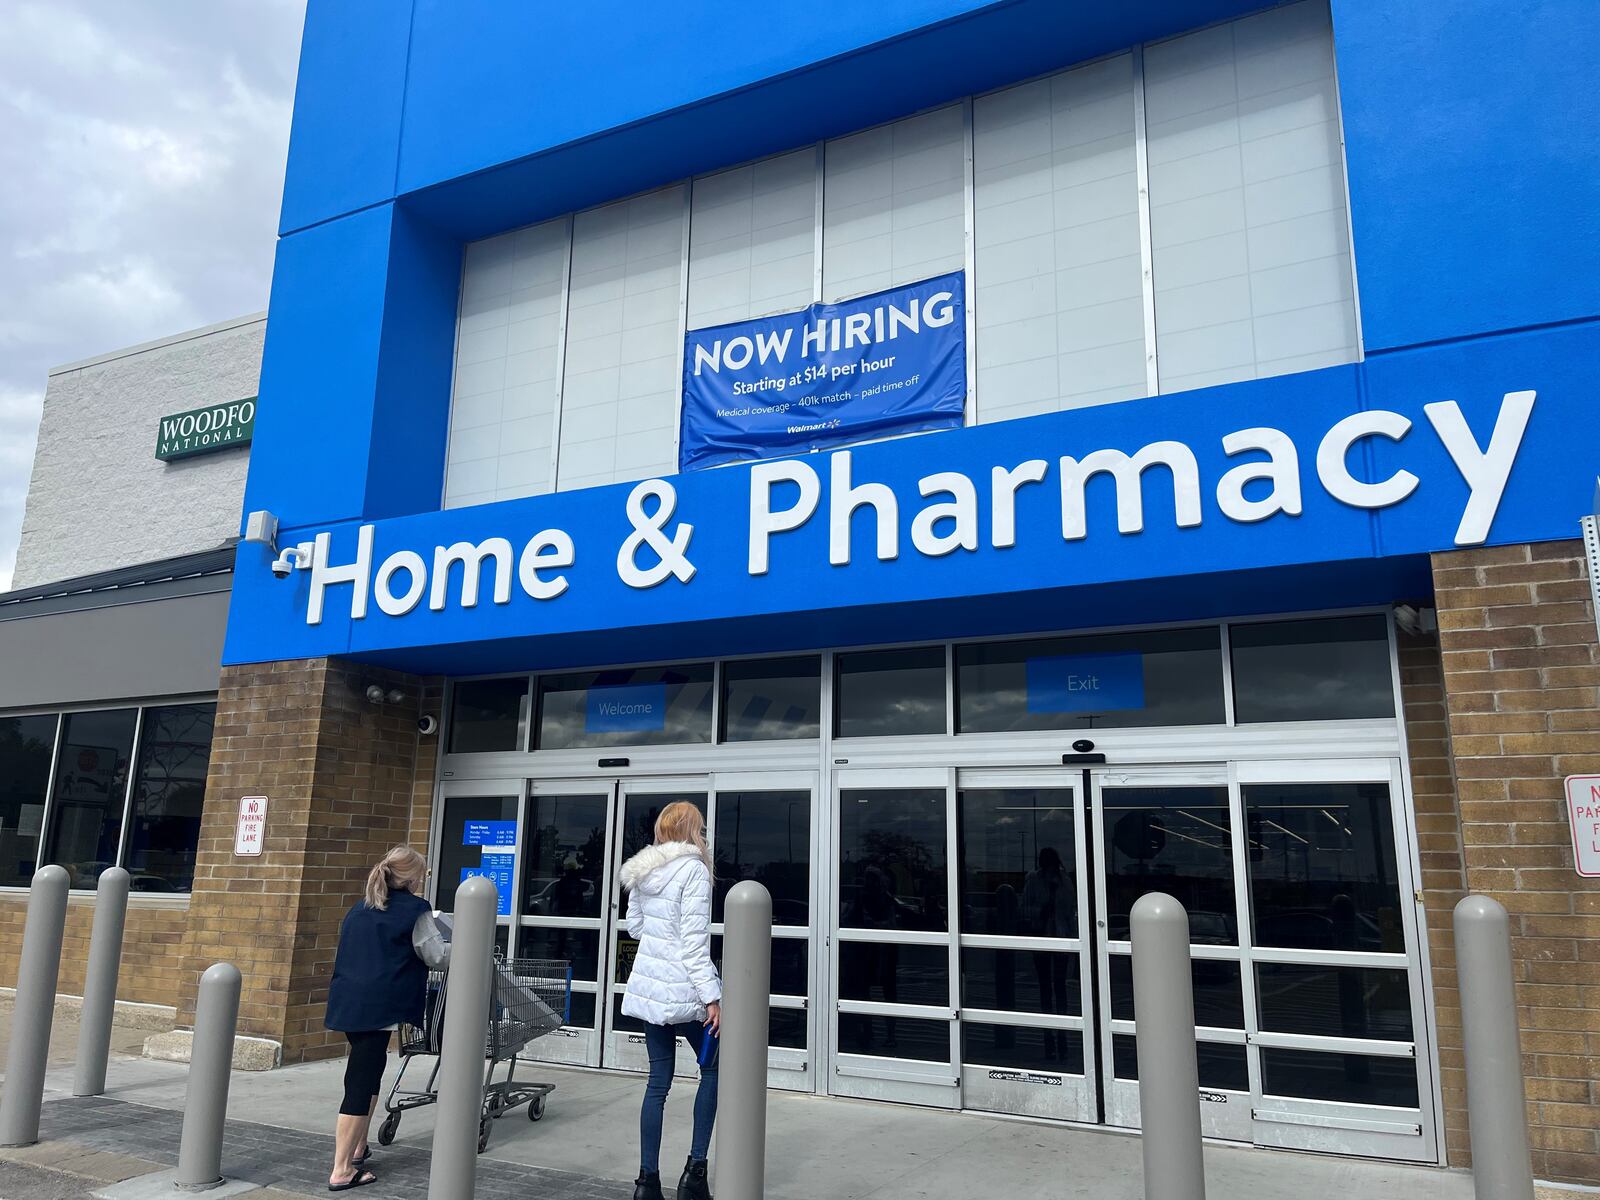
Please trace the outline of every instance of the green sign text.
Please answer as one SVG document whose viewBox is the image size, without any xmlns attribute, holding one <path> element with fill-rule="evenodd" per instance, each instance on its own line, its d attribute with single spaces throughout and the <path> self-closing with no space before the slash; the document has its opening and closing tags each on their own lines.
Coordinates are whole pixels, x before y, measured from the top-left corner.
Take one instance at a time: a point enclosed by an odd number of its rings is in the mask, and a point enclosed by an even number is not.
<svg viewBox="0 0 1600 1200">
<path fill-rule="evenodd" d="M 156 454 L 159 460 L 168 461 L 247 444 L 251 441 L 257 400 L 254 396 L 243 400 L 196 409 L 160 418 Z"/>
</svg>

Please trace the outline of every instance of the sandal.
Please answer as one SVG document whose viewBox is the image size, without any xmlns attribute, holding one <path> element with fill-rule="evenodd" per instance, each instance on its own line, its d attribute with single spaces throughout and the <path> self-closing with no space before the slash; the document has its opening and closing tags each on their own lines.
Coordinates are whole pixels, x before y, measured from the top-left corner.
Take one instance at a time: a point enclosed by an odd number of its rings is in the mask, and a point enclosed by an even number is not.
<svg viewBox="0 0 1600 1200">
<path fill-rule="evenodd" d="M 333 1192 L 348 1190 L 376 1182 L 378 1177 L 372 1172 L 358 1169 L 353 1177 L 348 1182 L 341 1184 L 328 1183 L 328 1191 Z"/>
<path fill-rule="evenodd" d="M 359 1168 L 371 1160 L 373 1154 L 370 1144 L 366 1146 L 361 1154 L 352 1159 L 353 1165 Z"/>
</svg>

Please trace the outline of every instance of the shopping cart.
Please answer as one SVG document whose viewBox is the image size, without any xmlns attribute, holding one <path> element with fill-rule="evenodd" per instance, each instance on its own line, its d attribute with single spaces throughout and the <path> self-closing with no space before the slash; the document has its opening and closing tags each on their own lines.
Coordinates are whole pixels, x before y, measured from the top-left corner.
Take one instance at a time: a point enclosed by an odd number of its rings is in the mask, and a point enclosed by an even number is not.
<svg viewBox="0 0 1600 1200">
<path fill-rule="evenodd" d="M 531 1041 L 563 1026 L 570 1018 L 571 964 L 561 960 L 518 958 L 507 961 L 497 959 L 494 964 L 490 1009 L 484 1046 L 485 1070 L 478 1144 L 480 1154 L 487 1148 L 492 1120 L 526 1103 L 530 1121 L 538 1121 L 545 1113 L 546 1098 L 556 1085 L 514 1079 L 517 1057 Z M 402 1025 L 399 1031 L 400 1070 L 385 1104 L 386 1116 L 377 1134 L 380 1146 L 393 1143 L 404 1111 L 435 1103 L 447 992 L 447 972 L 430 972 L 422 1026 Z M 402 1088 L 411 1060 L 424 1054 L 435 1058 L 426 1086 L 421 1092 Z M 495 1068 L 502 1062 L 509 1064 L 504 1080 L 494 1080 Z"/>
</svg>

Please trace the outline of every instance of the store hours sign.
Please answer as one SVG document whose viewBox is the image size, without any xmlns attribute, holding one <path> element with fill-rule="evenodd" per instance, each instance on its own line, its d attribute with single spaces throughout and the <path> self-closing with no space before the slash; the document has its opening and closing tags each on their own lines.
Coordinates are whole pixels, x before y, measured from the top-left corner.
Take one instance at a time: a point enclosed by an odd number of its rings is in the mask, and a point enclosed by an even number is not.
<svg viewBox="0 0 1600 1200">
<path fill-rule="evenodd" d="M 159 422 L 155 457 L 163 462 L 218 451 L 247 444 L 252 440 L 257 401 L 254 396 L 241 400 L 199 408 L 162 417 Z"/>
</svg>

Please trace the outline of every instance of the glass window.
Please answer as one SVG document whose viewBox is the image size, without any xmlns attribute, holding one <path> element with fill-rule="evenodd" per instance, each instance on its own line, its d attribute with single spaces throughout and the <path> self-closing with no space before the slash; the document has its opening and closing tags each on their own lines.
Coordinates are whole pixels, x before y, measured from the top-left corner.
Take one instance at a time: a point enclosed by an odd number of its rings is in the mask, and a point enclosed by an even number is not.
<svg viewBox="0 0 1600 1200">
<path fill-rule="evenodd" d="M 547 749 L 681 743 L 709 743 L 712 739 L 713 667 L 708 663 L 664 667 L 626 668 L 595 672 L 542 676 L 538 680 L 539 705 L 537 749 Z"/>
<path fill-rule="evenodd" d="M 1105 846 L 1108 937 L 1118 941 L 1130 938 L 1130 910 L 1139 897 L 1152 891 L 1174 895 L 1187 908 L 1192 942 L 1203 944 L 1238 944 L 1228 789 L 1224 786 L 1190 786 L 1186 787 L 1104 787 L 1102 794 Z"/>
<path fill-rule="evenodd" d="M 980 419 L 989 422 L 1146 396 L 1147 374 L 1132 56 L 1126 54 L 974 99 L 973 126 L 976 280 L 976 356 Z"/>
<path fill-rule="evenodd" d="M 1263 946 L 1354 951 L 1405 952 L 1405 944 L 1388 784 L 1380 783 L 1329 783 L 1321 784 L 1251 784 L 1242 788 L 1247 822 L 1249 869 L 1256 944 Z"/>
<path fill-rule="evenodd" d="M 813 300 L 816 203 L 816 151 L 809 148 L 695 180 L 693 186 L 689 265 L 688 328 L 695 329 L 801 309 Z"/>
<path fill-rule="evenodd" d="M 435 906 L 443 912 L 453 912 L 455 893 L 460 883 L 471 875 L 490 873 L 501 893 L 503 907 L 511 884 L 508 860 L 514 858 L 518 799 L 511 796 L 497 797 L 449 797 L 444 800 L 439 853 L 433 876 Z M 486 854 L 491 857 L 487 868 L 484 859 Z"/>
<path fill-rule="evenodd" d="M 948 946 L 932 945 L 843 941 L 839 948 L 839 999 L 885 1003 L 946 1006 L 950 999 Z"/>
<path fill-rule="evenodd" d="M 809 945 L 805 938 L 773 937 L 770 988 L 772 995 L 806 997 L 810 992 L 808 971 Z M 721 935 L 713 935 L 711 939 L 711 954 L 720 974 L 723 964 L 723 939 Z"/>
<path fill-rule="evenodd" d="M 1261 1060 L 1264 1094 L 1358 1104 L 1365 1104 L 1414 1109 L 1419 1107 L 1416 1063 L 1411 1057 L 1386 1057 L 1347 1053 L 1326 1053 L 1278 1048 L 1261 1048 Z"/>
<path fill-rule="evenodd" d="M 1379 613 L 1313 620 L 1234 625 L 1229 628 L 1236 719 L 1239 723 L 1303 720 L 1327 720 L 1393 717 L 1395 710 L 1387 620 Z"/>
<path fill-rule="evenodd" d="M 1226 1091 L 1249 1092 L 1246 1046 L 1205 1041 L 1200 1041 L 1196 1044 L 1199 1087 Z M 1116 1033 L 1113 1037 L 1113 1070 L 1116 1079 L 1135 1080 L 1139 1079 L 1136 1036 Z"/>
<path fill-rule="evenodd" d="M 828 142 L 824 153 L 823 300 L 830 302 L 891 288 L 962 268 L 965 260 L 965 136 L 962 106 L 953 105 Z"/>
<path fill-rule="evenodd" d="M 973 1009 L 1042 1014 L 1081 1015 L 1082 1005 L 1080 957 L 1076 954 L 1044 951 L 963 947 L 961 951 L 962 997 L 964 1006 Z"/>
<path fill-rule="evenodd" d="M 599 930 L 572 929 L 524 925 L 518 933 L 518 953 L 520 957 L 560 960 L 571 963 L 574 980 L 595 981 L 598 977 L 599 943 Z"/>
<path fill-rule="evenodd" d="M 1078 887 L 1074 805 L 1075 793 L 1068 789 L 1034 788 L 964 788 L 958 793 L 960 808 L 962 929 L 967 933 L 1062 938 L 1078 935 Z"/>
<path fill-rule="evenodd" d="M 1402 1041 L 1414 1040 L 1407 971 L 1403 970 L 1302 964 L 1258 964 L 1257 971 L 1261 1029 L 1272 1032 Z"/>
<path fill-rule="evenodd" d="M 568 490 L 673 473 L 677 467 L 674 456 L 681 345 L 679 323 L 686 185 L 679 185 L 578 214 L 574 217 L 558 461 L 558 489 Z"/>
<path fill-rule="evenodd" d="M 722 667 L 723 683 L 722 725 L 724 741 L 736 741 L 817 738 L 820 731 L 820 657 L 804 657 L 727 662 Z"/>
<path fill-rule="evenodd" d="M 559 219 L 467 245 L 463 257 L 459 321 L 452 394 L 444 507 L 453 508 L 550 492 L 563 279 L 568 262 L 568 221 Z"/>
<path fill-rule="evenodd" d="M 840 794 L 840 924 L 845 928 L 947 931 L 948 927 L 945 793 L 942 789 L 920 788 L 916 789 L 849 789 Z"/>
<path fill-rule="evenodd" d="M 949 1022 L 900 1017 L 873 1016 L 841 1012 L 838 1016 L 838 1049 L 840 1053 L 933 1062 L 949 1062 L 951 1050 Z"/>
<path fill-rule="evenodd" d="M 1196 1026 L 1220 1028 L 1244 1028 L 1240 967 L 1237 962 L 1191 958 L 1191 968 Z M 1112 1015 L 1114 1019 L 1135 1020 L 1135 1011 L 1131 956 L 1123 954 L 1109 956 Z"/>
<path fill-rule="evenodd" d="M 1109 728 L 1223 723 L 1225 717 L 1220 632 L 1213 627 L 1070 638 L 1038 639 L 956 646 L 959 732 Z"/>
<path fill-rule="evenodd" d="M 804 927 L 809 925 L 809 853 L 811 794 L 805 790 L 777 791 L 729 791 L 716 794 L 716 820 L 713 846 L 716 869 L 713 921 L 723 921 L 726 894 L 736 883 L 750 878 L 763 884 L 771 894 L 774 925 Z"/>
<path fill-rule="evenodd" d="M 568 1028 L 586 1029 L 593 1028 L 595 1024 L 597 997 L 594 993 L 574 990 L 570 992 L 570 1012 L 567 1024 Z"/>
<path fill-rule="evenodd" d="M 52 757 L 59 718 L 55 714 L 0 718 L 0 886 L 25 886 L 30 882 L 38 857 Z"/>
<path fill-rule="evenodd" d="M 69 713 L 65 716 L 52 796 L 50 822 L 44 861 L 65 866 L 74 888 L 94 889 L 101 873 L 117 862 L 137 714 L 135 708 L 109 711 Z"/>
<path fill-rule="evenodd" d="M 526 848 L 523 866 L 523 915 L 559 918 L 598 918 L 601 914 L 601 889 L 605 874 L 605 830 L 608 796 L 600 794 L 536 795 L 530 799 L 524 838 Z"/>
<path fill-rule="evenodd" d="M 807 1011 L 800 1009 L 772 1007 L 769 1011 L 769 1045 L 773 1047 L 805 1050 L 807 1044 Z"/>
<path fill-rule="evenodd" d="M 835 699 L 837 737 L 946 734 L 946 651 L 942 645 L 904 649 L 851 652 L 837 655 Z"/>
<path fill-rule="evenodd" d="M 1358 355 L 1329 8 L 1319 0 L 1286 6 L 1146 47 L 1144 54 L 1146 125 L 1160 390 L 1170 392 L 1351 362 Z"/>
<path fill-rule="evenodd" d="M 189 892 L 192 884 L 216 710 L 215 703 L 145 709 L 138 762 L 134 778 L 125 864 L 130 873 L 132 891 Z"/>
<path fill-rule="evenodd" d="M 450 721 L 449 752 L 454 753 L 488 752 L 518 750 L 524 746 L 528 706 L 528 680 L 525 676 L 510 678 L 459 682 L 454 685 Z"/>
<path fill-rule="evenodd" d="M 987 1067 L 1075 1075 L 1084 1074 L 1083 1040 L 1081 1032 L 1000 1025 L 979 1024 L 963 1020 L 962 1025 L 962 1063 Z"/>
</svg>

